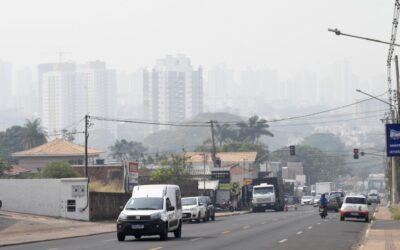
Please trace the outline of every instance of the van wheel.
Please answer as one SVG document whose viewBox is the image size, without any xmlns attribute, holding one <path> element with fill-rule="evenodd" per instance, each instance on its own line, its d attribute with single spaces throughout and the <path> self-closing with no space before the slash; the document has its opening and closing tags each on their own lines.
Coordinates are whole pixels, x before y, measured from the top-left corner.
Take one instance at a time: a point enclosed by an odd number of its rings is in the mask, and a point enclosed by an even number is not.
<svg viewBox="0 0 400 250">
<path fill-rule="evenodd" d="M 162 241 L 166 241 L 168 238 L 168 225 L 166 225 L 163 230 L 161 234 L 160 233 L 160 238 Z"/>
<path fill-rule="evenodd" d="M 121 233 L 117 233 L 117 237 L 118 241 L 124 241 L 125 239 L 125 234 Z"/>
<path fill-rule="evenodd" d="M 181 238 L 182 228 L 182 222 L 179 222 L 179 227 L 175 230 L 173 231 L 175 238 Z"/>
<path fill-rule="evenodd" d="M 205 213 L 205 216 L 203 218 L 203 222 L 207 222 L 209 220 L 207 219 L 208 217 Z"/>
</svg>

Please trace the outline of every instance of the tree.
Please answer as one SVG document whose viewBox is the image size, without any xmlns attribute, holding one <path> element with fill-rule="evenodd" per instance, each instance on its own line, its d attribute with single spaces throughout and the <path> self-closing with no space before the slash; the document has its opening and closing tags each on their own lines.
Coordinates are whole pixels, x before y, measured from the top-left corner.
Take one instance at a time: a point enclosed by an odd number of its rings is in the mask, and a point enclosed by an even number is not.
<svg viewBox="0 0 400 250">
<path fill-rule="evenodd" d="M 239 131 L 238 138 L 240 140 L 249 140 L 252 142 L 257 142 L 259 138 L 263 135 L 270 136 L 272 137 L 274 135 L 268 130 L 269 126 L 266 120 L 265 119 L 261 119 L 256 115 L 249 118 L 247 123 L 245 122 L 240 122 L 236 124 L 239 128 L 238 133 Z"/>
<path fill-rule="evenodd" d="M 307 145 L 318 148 L 323 151 L 340 152 L 346 151 L 345 150 L 345 144 L 341 141 L 340 137 L 333 135 L 335 134 L 329 133 L 316 133 L 306 137 L 305 137 L 302 143 L 303 145 Z"/>
<path fill-rule="evenodd" d="M 38 173 L 37 177 L 40 178 L 70 178 L 79 177 L 79 175 L 68 162 L 64 161 L 58 161 L 50 163 L 47 167 L 46 167 Z"/>
<path fill-rule="evenodd" d="M 135 160 L 139 160 L 144 158 L 144 154 L 147 150 L 140 142 L 128 141 L 124 139 L 120 140 L 122 141 L 116 140 L 116 141 L 114 145 L 109 147 L 113 159 L 117 159 L 118 161 Z"/>
<path fill-rule="evenodd" d="M 163 160 L 162 163 L 163 167 L 160 168 L 151 173 L 150 178 L 151 182 L 162 183 L 173 183 L 179 185 L 184 183 L 189 180 L 189 173 L 186 164 L 186 154 L 180 155 L 173 155 L 167 160 Z"/>
<path fill-rule="evenodd" d="M 22 143 L 25 149 L 29 149 L 43 144 L 47 142 L 46 135 L 46 134 L 40 123 L 40 119 L 36 119 L 32 121 L 28 120 L 27 119 L 23 128 L 22 137 Z"/>
<path fill-rule="evenodd" d="M 24 150 L 24 146 L 23 146 L 21 138 L 23 138 L 23 136 L 24 128 L 20 126 L 13 126 L 9 128 L 7 128 L 5 132 L 0 132 L 0 158 L 8 163 L 12 163 L 14 160 L 11 155 L 16 152 Z"/>
<path fill-rule="evenodd" d="M 75 129 L 71 131 L 66 130 L 68 129 L 64 129 L 61 131 L 62 133 L 63 140 L 64 139 L 68 141 L 73 142 L 75 139 L 74 133 L 75 135 L 77 131 L 75 130 L 77 129 Z"/>
<path fill-rule="evenodd" d="M 290 156 L 288 147 L 274 151 L 271 155 L 271 159 L 275 161 L 280 161 L 284 163 L 289 162 L 302 162 L 304 170 L 304 174 L 309 178 L 309 183 L 314 183 L 320 181 L 332 181 L 336 179 L 340 175 L 346 175 L 351 173 L 350 169 L 346 166 L 343 157 L 337 155 L 324 153 L 320 149 L 313 147 L 305 145 L 296 145 L 296 156 Z"/>
<path fill-rule="evenodd" d="M 4 170 L 5 172 L 8 168 L 6 163 L 1 161 L 0 162 L 0 176 L 1 178 L 4 174 Z"/>
</svg>

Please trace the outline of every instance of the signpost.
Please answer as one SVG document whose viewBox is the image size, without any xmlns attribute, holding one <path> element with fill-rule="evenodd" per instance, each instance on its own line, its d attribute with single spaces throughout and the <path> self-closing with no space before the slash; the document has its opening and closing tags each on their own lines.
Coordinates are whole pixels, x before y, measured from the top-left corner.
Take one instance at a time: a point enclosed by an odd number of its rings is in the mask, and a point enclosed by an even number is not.
<svg viewBox="0 0 400 250">
<path fill-rule="evenodd" d="M 140 182 L 138 182 L 139 168 L 139 164 L 138 162 L 126 161 L 125 164 L 125 190 L 129 192 L 130 192 L 134 189 L 132 188 Z"/>
<path fill-rule="evenodd" d="M 400 156 L 400 124 L 386 124 L 386 132 L 387 152 L 387 156 L 389 157 L 393 157 Z"/>
</svg>

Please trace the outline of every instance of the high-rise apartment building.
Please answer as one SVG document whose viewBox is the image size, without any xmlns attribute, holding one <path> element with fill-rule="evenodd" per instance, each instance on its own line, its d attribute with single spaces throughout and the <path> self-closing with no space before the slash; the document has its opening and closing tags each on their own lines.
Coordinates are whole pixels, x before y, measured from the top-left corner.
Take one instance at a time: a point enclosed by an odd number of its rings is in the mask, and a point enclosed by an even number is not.
<svg viewBox="0 0 400 250">
<path fill-rule="evenodd" d="M 143 73 L 143 96 L 145 119 L 153 121 L 182 121 L 193 117 L 203 111 L 203 75 L 201 66 L 196 70 L 194 70 L 189 58 L 179 54 L 176 56 L 167 56 L 166 58 L 157 60 L 156 64 L 153 68 L 151 72 L 146 69 Z"/>
<path fill-rule="evenodd" d="M 1 88 L 0 95 L 1 104 L 0 106 L 0 110 L 6 110 L 11 109 L 13 105 L 12 100 L 12 64 L 9 62 L 4 61 L 0 60 L 0 90 Z"/>
<path fill-rule="evenodd" d="M 40 107 L 40 114 L 43 126 L 47 130 L 49 134 L 59 134 L 64 128 L 71 129 L 71 125 L 81 120 L 87 113 L 94 116 L 111 117 L 115 117 L 116 89 L 116 75 L 114 70 L 107 69 L 104 62 L 96 61 L 81 65 L 73 63 L 66 63 L 44 64 L 39 65 L 39 93 L 41 98 Z M 105 129 L 115 135 L 115 125 L 108 123 L 100 122 L 96 122 L 97 126 L 96 129 Z"/>
<path fill-rule="evenodd" d="M 16 71 L 15 84 L 15 91 L 14 102 L 16 110 L 19 113 L 29 117 L 34 115 L 34 117 L 38 116 L 38 94 L 37 83 L 33 79 L 33 75 L 32 70 L 28 67 L 24 68 Z"/>
</svg>

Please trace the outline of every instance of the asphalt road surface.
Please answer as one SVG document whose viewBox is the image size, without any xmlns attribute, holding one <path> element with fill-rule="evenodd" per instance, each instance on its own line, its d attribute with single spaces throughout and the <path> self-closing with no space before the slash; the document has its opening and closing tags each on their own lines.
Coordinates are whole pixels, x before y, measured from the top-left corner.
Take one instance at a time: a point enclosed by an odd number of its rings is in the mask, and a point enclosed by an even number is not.
<svg viewBox="0 0 400 250">
<path fill-rule="evenodd" d="M 324 220 L 319 217 L 317 208 L 306 206 L 297 211 L 256 213 L 227 217 L 220 217 L 213 221 L 205 223 L 185 223 L 183 226 L 182 239 L 174 239 L 172 232 L 168 241 L 159 241 L 158 237 L 143 237 L 140 241 L 128 236 L 124 242 L 118 242 L 114 233 L 60 240 L 5 247 L 0 250 L 28 249 L 33 250 L 67 250 L 84 249 L 103 250 L 118 249 L 141 250 L 192 250 L 203 249 L 228 250 L 289 249 L 325 249 L 329 250 L 340 249 L 351 249 L 359 240 L 361 234 L 368 224 L 361 221 L 349 221 L 341 222 L 337 213 L 329 213 L 328 218 Z"/>
</svg>

